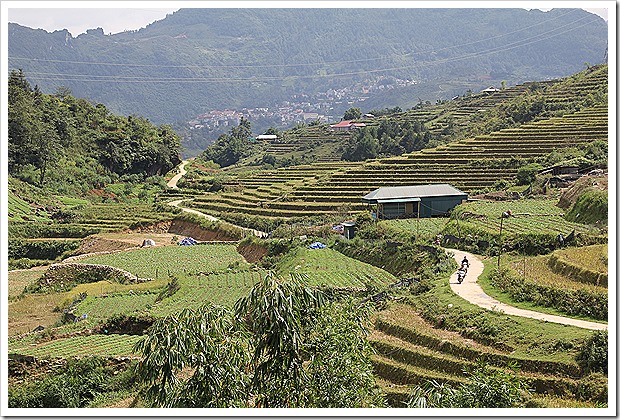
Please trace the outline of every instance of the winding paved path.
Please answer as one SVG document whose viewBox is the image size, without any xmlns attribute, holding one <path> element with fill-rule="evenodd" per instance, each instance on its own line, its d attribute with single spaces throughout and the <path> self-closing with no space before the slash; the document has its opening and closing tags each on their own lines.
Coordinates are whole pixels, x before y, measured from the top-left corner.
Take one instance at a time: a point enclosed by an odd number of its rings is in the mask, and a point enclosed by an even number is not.
<svg viewBox="0 0 620 420">
<path fill-rule="evenodd" d="M 482 274 L 484 266 L 481 260 L 474 255 L 466 252 L 454 249 L 446 249 L 446 251 L 454 254 L 454 257 L 459 265 L 465 255 L 471 263 L 463 283 L 459 284 L 457 280 L 457 276 L 456 271 L 450 278 L 450 285 L 453 292 L 473 304 L 486 309 L 507 314 L 537 319 L 545 321 L 574 326 L 594 330 L 607 330 L 609 325 L 553 315 L 518 308 L 505 304 L 490 296 L 486 295 L 480 286 L 477 282 L 478 277 Z"/>
</svg>

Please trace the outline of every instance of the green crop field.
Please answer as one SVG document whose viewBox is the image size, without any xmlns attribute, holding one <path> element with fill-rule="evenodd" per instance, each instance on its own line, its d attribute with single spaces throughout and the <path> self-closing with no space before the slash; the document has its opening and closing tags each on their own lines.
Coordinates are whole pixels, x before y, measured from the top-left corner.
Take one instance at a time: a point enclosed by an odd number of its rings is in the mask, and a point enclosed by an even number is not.
<svg viewBox="0 0 620 420">
<path fill-rule="evenodd" d="M 380 287 L 396 282 L 396 278 L 391 274 L 379 268 L 348 257 L 334 250 L 328 248 L 322 249 L 316 249 L 298 248 L 285 257 L 279 265 L 279 271 L 282 276 L 286 276 L 292 273 L 298 273 L 307 276 L 306 283 L 310 286 L 326 285 L 343 288 L 364 288 L 368 285 Z"/>
<path fill-rule="evenodd" d="M 32 343 L 32 339 L 15 340 L 9 342 L 9 353 L 15 353 L 33 356 L 40 358 L 50 358 L 80 356 L 127 356 L 133 354 L 133 346 L 141 336 L 120 334 L 104 335 L 96 334 L 94 335 L 72 337 L 43 342 L 39 344 Z"/>
<path fill-rule="evenodd" d="M 231 266 L 238 268 L 248 267 L 248 265 L 240 254 L 238 254 L 234 245 L 209 244 L 208 245 L 153 247 L 112 254 L 94 256 L 81 260 L 80 263 L 103 264 L 123 269 L 142 278 L 153 278 L 157 279 L 166 278 L 170 275 L 183 273 L 192 274 L 202 272 L 218 272 L 224 270 Z"/>
<path fill-rule="evenodd" d="M 458 220 L 466 221 L 493 234 L 498 234 L 501 223 L 503 233 L 507 235 L 525 233 L 551 233 L 568 235 L 573 229 L 577 233 L 599 234 L 599 230 L 593 227 L 567 221 L 563 216 L 564 211 L 555 205 L 558 200 L 548 199 L 527 199 L 518 201 L 502 202 L 467 202 L 458 207 Z M 502 223 L 501 215 L 510 209 L 514 217 L 505 218 Z"/>
<path fill-rule="evenodd" d="M 123 293 L 115 293 L 105 296 L 89 296 L 77 307 L 76 315 L 87 314 L 90 322 L 100 322 L 114 315 L 123 314 L 127 315 L 138 312 L 144 312 L 157 317 L 161 317 L 178 312 L 186 308 L 197 308 L 209 302 L 231 307 L 240 298 L 245 296 L 256 282 L 266 273 L 262 271 L 244 270 L 227 270 L 228 260 L 218 266 L 210 266 L 210 270 L 219 272 L 208 274 L 196 274 L 196 268 L 186 275 L 179 271 L 175 273 L 179 288 L 172 294 L 156 302 L 158 294 L 145 291 L 128 292 L 126 286 Z M 285 281 L 292 272 L 302 274 L 301 281 L 308 286 L 331 286 L 341 288 L 364 288 L 368 285 L 383 287 L 397 280 L 394 276 L 381 269 L 345 256 L 331 249 L 312 250 L 301 248 L 288 255 L 280 266 L 279 274 Z M 226 245 L 210 246 L 187 247 L 195 249 L 204 248 L 217 248 L 227 251 L 226 256 L 235 251 L 233 246 Z M 126 268 L 126 264 L 118 265 Z"/>
<path fill-rule="evenodd" d="M 92 322 L 103 322 L 116 315 L 130 315 L 139 311 L 147 310 L 153 305 L 158 295 L 155 293 L 129 293 L 127 294 L 118 294 L 99 296 L 88 296 L 84 301 L 79 304 L 74 312 L 76 316 L 87 315 L 87 319 Z"/>
<path fill-rule="evenodd" d="M 164 298 L 161 302 L 155 303 L 148 313 L 158 317 L 176 313 L 188 308 L 196 309 L 208 302 L 231 307 L 240 298 L 245 296 L 264 273 L 251 271 L 218 273 L 205 276 L 179 276 L 178 281 L 180 288 L 172 296 Z"/>
</svg>

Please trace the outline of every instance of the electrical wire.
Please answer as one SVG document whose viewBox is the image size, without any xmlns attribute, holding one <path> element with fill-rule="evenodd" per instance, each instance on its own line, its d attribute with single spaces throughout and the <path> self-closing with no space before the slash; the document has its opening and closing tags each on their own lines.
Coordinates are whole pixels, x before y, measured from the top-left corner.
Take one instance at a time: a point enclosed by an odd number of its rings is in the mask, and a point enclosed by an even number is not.
<svg viewBox="0 0 620 420">
<path fill-rule="evenodd" d="M 304 67 L 315 66 L 327 66 L 357 63 L 390 59 L 411 57 L 414 53 L 408 53 L 395 56 L 383 56 L 371 58 L 310 63 L 264 64 L 236 65 L 167 65 L 155 64 L 133 63 L 116 63 L 66 60 L 44 59 L 21 57 L 8 57 L 12 60 L 24 60 L 38 62 L 47 62 L 90 65 L 105 66 L 137 67 L 158 68 L 177 68 L 196 69 L 219 68 L 249 68 L 253 69 L 260 68 Z M 515 34 L 542 25 L 547 25 L 550 21 L 555 20 L 575 12 L 575 9 L 560 15 L 549 20 L 535 24 L 509 32 L 480 40 L 467 43 L 450 46 L 442 48 L 416 52 L 414 54 L 423 54 L 434 53 L 457 48 L 461 48 Z M 579 21 L 591 17 L 585 16 L 573 22 L 558 27 L 553 29 L 554 30 L 569 26 Z"/>
<path fill-rule="evenodd" d="M 29 75 L 34 75 L 33 79 L 40 80 L 67 81 L 96 82 L 116 82 L 149 83 L 204 82 L 256 82 L 279 81 L 286 79 L 291 79 L 295 80 L 304 79 L 331 78 L 411 69 L 416 68 L 424 68 L 436 65 L 480 57 L 507 51 L 544 41 L 589 25 L 593 20 L 574 27 L 575 23 L 591 17 L 587 16 L 573 22 L 527 38 L 483 51 L 463 55 L 459 56 L 396 67 L 325 74 L 302 75 L 247 77 L 205 77 L 183 78 L 150 78 L 143 76 L 115 76 L 101 75 L 54 73 L 33 72 Z M 554 32 L 567 26 L 571 27 L 561 32 Z"/>
</svg>

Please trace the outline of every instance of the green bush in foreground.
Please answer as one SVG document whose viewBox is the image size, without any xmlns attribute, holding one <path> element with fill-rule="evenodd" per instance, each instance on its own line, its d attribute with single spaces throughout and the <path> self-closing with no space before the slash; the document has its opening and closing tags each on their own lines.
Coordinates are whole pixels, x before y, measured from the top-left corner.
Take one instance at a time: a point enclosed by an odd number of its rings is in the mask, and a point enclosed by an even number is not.
<svg viewBox="0 0 620 420">
<path fill-rule="evenodd" d="M 597 331 L 585 342 L 579 354 L 577 355 L 576 360 L 585 372 L 602 372 L 607 375 L 608 371 L 608 331 Z"/>
<path fill-rule="evenodd" d="M 439 384 L 435 381 L 427 382 L 423 387 L 417 386 L 411 390 L 409 401 L 405 404 L 409 407 L 422 408 L 507 408 L 522 406 L 525 387 L 513 372 L 493 370 L 481 363 L 471 373 L 468 382 L 455 388 L 446 384 Z"/>
<path fill-rule="evenodd" d="M 138 377 L 146 386 L 146 400 L 155 406 L 172 407 L 363 407 L 385 405 L 376 387 L 369 358 L 370 348 L 365 338 L 367 331 L 367 311 L 355 301 L 328 303 L 321 292 L 303 286 L 294 278 L 287 283 L 271 274 L 257 283 L 247 296 L 238 301 L 234 311 L 210 304 L 196 310 L 187 309 L 176 315 L 167 317 L 156 322 L 136 345 L 136 350 L 144 356 L 138 370 Z M 189 369 L 193 372 L 189 378 L 181 380 L 179 373 Z"/>
<path fill-rule="evenodd" d="M 107 366 L 105 359 L 96 357 L 81 359 L 72 359 L 67 361 L 67 365 L 61 373 L 54 373 L 46 375 L 43 379 L 8 388 L 8 406 L 15 408 L 48 408 L 57 407 L 72 408 L 87 407 L 95 398 L 99 398 L 108 393 L 130 390 L 134 382 L 134 373 L 131 367 L 122 370 L 120 374 L 115 374 L 118 370 L 118 366 Z"/>
</svg>

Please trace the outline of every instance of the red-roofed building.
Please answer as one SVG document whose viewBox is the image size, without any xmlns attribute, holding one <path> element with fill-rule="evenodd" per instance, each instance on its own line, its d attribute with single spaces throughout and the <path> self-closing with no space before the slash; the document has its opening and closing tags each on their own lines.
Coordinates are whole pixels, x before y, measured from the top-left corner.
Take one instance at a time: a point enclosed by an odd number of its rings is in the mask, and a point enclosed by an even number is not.
<svg viewBox="0 0 620 420">
<path fill-rule="evenodd" d="M 358 123 L 351 120 L 343 120 L 336 124 L 330 126 L 331 129 L 337 131 L 347 131 L 353 129 L 364 127 L 367 125 L 363 123 Z"/>
</svg>

